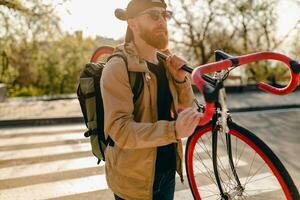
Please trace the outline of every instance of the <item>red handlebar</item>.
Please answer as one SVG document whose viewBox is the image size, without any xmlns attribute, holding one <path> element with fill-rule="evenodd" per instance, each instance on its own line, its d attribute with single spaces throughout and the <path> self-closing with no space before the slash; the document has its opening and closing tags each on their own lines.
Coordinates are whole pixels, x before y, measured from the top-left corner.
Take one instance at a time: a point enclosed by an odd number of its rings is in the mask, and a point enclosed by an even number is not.
<svg viewBox="0 0 300 200">
<path fill-rule="evenodd" d="M 293 60 L 290 58 L 282 54 L 271 52 L 260 52 L 262 53 L 257 53 L 239 57 L 239 60 L 240 64 L 246 64 L 252 62 L 263 60 L 275 60 L 280 61 L 284 63 L 289 67 L 290 71 L 291 79 L 289 83 L 286 87 L 282 88 L 277 88 L 263 82 L 259 83 L 259 88 L 262 90 L 278 95 L 285 95 L 290 93 L 295 90 L 298 84 L 300 78 L 299 73 L 294 72 L 292 64 L 291 64 Z"/>
<path fill-rule="evenodd" d="M 275 60 L 280 61 L 286 64 L 290 68 L 291 79 L 289 83 L 286 87 L 282 88 L 277 88 L 263 82 L 259 83 L 259 89 L 278 95 L 285 95 L 295 90 L 298 84 L 300 76 L 299 77 L 300 70 L 300 66 L 299 62 L 293 60 L 286 56 L 282 54 L 271 52 L 258 52 L 260 53 L 255 53 L 247 55 L 236 57 L 229 58 L 224 60 L 212 63 L 207 64 L 200 66 L 193 70 L 192 74 L 192 78 L 198 89 L 206 96 L 205 92 L 205 88 L 210 85 L 202 78 L 202 75 L 213 72 L 224 70 L 229 68 L 233 66 L 242 65 L 257 61 L 266 60 Z M 214 102 L 209 102 L 206 98 L 205 111 L 203 117 L 199 122 L 199 125 L 204 125 L 210 121 L 213 114 L 215 108 L 214 106 Z"/>
</svg>

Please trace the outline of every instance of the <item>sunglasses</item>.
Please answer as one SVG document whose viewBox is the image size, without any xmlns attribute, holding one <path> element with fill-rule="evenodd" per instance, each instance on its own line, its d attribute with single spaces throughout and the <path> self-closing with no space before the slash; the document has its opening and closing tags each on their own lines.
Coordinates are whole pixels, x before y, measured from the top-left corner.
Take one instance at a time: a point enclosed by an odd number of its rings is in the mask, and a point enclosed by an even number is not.
<svg viewBox="0 0 300 200">
<path fill-rule="evenodd" d="M 152 20 L 155 21 L 159 20 L 160 18 L 160 16 L 166 21 L 170 20 L 172 16 L 173 12 L 172 14 L 172 11 L 161 11 L 155 10 L 151 10 L 149 11 L 140 13 L 138 16 L 147 14 L 148 15 L 149 15 Z"/>
</svg>

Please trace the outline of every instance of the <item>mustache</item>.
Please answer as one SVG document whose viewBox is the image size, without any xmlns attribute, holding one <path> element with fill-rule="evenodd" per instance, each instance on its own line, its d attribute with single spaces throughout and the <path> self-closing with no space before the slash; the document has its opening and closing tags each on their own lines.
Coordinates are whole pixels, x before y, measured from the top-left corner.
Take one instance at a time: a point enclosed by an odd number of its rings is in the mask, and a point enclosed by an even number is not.
<svg viewBox="0 0 300 200">
<path fill-rule="evenodd" d="M 166 29 L 153 29 L 152 31 L 153 33 L 160 32 L 166 34 L 168 34 L 168 30 Z"/>
<path fill-rule="evenodd" d="M 167 28 L 160 26 L 155 28 L 154 27 L 153 31 L 161 31 L 168 32 Z"/>
</svg>

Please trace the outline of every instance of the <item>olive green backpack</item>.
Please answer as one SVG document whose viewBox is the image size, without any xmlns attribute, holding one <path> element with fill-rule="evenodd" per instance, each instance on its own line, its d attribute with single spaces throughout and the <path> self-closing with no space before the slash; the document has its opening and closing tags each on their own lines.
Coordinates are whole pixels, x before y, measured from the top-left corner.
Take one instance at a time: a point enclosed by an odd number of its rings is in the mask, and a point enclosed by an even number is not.
<svg viewBox="0 0 300 200">
<path fill-rule="evenodd" d="M 100 82 L 102 74 L 103 69 L 105 66 L 106 62 L 103 62 L 103 60 L 107 61 L 114 57 L 118 57 L 122 58 L 126 65 L 130 83 L 132 89 L 133 95 L 133 102 L 137 102 L 136 101 L 142 91 L 143 87 L 143 76 L 141 72 L 128 72 L 128 65 L 126 57 L 120 52 L 114 53 L 114 48 L 106 46 L 102 46 L 96 50 L 91 59 L 91 62 L 85 65 L 80 75 L 79 84 L 77 90 L 77 95 L 83 115 L 86 126 L 88 130 L 84 134 L 85 138 L 89 136 L 93 155 L 98 158 L 98 165 L 102 159 L 104 162 L 105 160 L 104 152 L 107 146 L 107 145 L 114 146 L 114 141 L 109 137 L 105 139 L 104 128 L 104 111 L 102 98 L 100 86 Z M 103 55 L 102 62 L 99 58 Z M 107 54 L 109 56 L 107 59 Z"/>
</svg>

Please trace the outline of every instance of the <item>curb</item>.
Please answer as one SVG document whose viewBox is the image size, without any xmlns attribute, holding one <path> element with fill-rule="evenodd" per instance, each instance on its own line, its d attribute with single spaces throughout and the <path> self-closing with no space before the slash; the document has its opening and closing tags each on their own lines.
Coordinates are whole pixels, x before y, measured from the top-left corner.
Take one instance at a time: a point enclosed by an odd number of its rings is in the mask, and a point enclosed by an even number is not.
<svg viewBox="0 0 300 200">
<path fill-rule="evenodd" d="M 0 120 L 0 128 L 6 128 L 32 126 L 54 125 L 67 124 L 72 124 L 85 123 L 83 117 L 68 117 L 64 118 L 49 118 L 31 119 L 27 119 L 7 120 Z M 300 104 L 289 104 L 291 105 L 260 106 L 256 107 L 240 108 L 232 108 L 230 109 L 230 113 L 243 113 L 252 112 L 263 111 L 278 110 L 291 109 L 296 108 L 296 109 L 300 108 Z"/>
<path fill-rule="evenodd" d="M 67 117 L 65 118 L 48 118 L 30 119 L 25 119 L 7 120 L 1 120 L 0 123 L 0 128 L 6 128 L 32 126 L 37 126 L 52 125 L 69 124 L 73 124 L 84 123 L 84 118 L 82 117 Z"/>
<path fill-rule="evenodd" d="M 257 84 L 250 84 L 248 85 L 232 86 L 226 86 L 225 84 L 226 93 L 240 93 L 257 92 L 265 92 L 260 89 L 259 89 Z M 199 93 L 199 91 L 196 86 L 197 85 L 192 85 L 193 92 L 195 93 Z M 300 91 L 300 84 L 294 91 L 294 92 L 299 91 Z M 282 87 L 284 86 L 278 85 L 275 87 Z"/>
<path fill-rule="evenodd" d="M 245 108 L 231 108 L 230 111 L 232 113 L 236 113 L 253 112 L 262 111 L 279 110 L 291 109 L 296 108 L 296 109 L 300 108 L 300 104 L 291 104 L 289 105 L 284 105 L 264 106 L 251 107 Z"/>
</svg>

